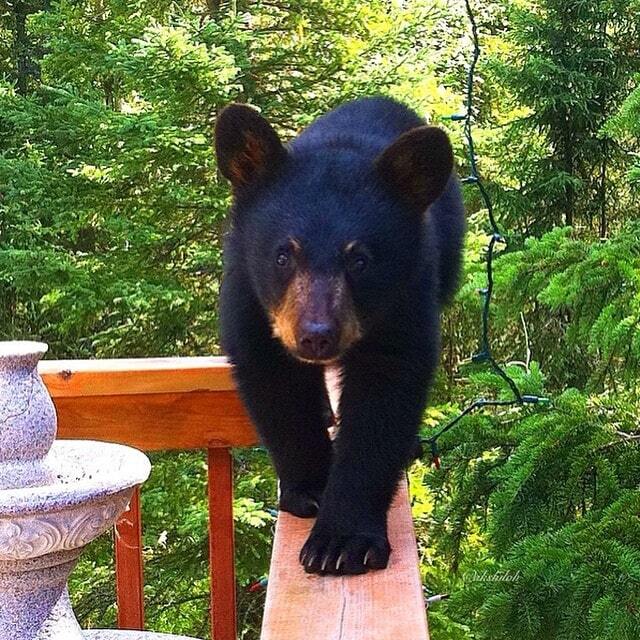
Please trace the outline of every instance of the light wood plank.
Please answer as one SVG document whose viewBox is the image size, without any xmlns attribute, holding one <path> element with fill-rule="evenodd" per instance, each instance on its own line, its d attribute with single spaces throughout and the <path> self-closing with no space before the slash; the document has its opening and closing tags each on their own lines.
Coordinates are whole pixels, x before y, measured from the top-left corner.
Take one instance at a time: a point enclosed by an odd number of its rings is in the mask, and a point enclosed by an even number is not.
<svg viewBox="0 0 640 640">
<path fill-rule="evenodd" d="M 179 358 L 158 358 L 40 361 L 38 369 L 53 398 L 111 395 L 124 395 L 162 393 L 185 393 L 195 391 L 229 391 L 235 389 L 230 366 L 224 357 L 183 357 Z"/>
<path fill-rule="evenodd" d="M 298 554 L 313 524 L 312 520 L 298 518 L 283 512 L 279 514 L 271 563 L 261 638 L 265 640 L 398 640 L 428 640 L 426 614 L 418 566 L 417 552 L 406 483 L 402 482 L 389 514 L 389 531 L 392 553 L 388 569 L 359 576 L 319 576 L 306 574 L 299 563 Z"/>
</svg>

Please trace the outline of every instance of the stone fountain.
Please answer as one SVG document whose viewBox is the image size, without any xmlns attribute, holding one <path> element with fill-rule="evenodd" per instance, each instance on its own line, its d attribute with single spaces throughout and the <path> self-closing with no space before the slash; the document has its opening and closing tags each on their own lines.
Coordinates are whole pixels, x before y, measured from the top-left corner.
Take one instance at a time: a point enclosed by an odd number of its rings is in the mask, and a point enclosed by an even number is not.
<svg viewBox="0 0 640 640">
<path fill-rule="evenodd" d="M 71 609 L 67 587 L 67 580 L 85 545 L 113 526 L 117 518 L 127 507 L 135 488 L 146 480 L 150 472 L 150 463 L 143 453 L 125 446 L 89 441 L 55 441 L 57 421 L 53 403 L 37 371 L 37 365 L 48 345 L 35 342 L 0 342 L 0 640 L 142 640 L 180 638 L 153 633 L 99 630 L 82 632 Z"/>
</svg>

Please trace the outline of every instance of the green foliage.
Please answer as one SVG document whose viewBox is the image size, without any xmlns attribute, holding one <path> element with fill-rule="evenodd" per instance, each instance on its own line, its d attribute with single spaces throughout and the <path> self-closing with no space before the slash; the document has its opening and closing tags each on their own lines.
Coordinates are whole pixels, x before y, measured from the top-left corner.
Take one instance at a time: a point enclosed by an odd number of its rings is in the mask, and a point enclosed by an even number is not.
<svg viewBox="0 0 640 640">
<path fill-rule="evenodd" d="M 424 480 L 440 501 L 431 516 L 430 536 L 437 541 L 435 555 L 454 572 L 438 588 L 453 594 L 438 615 L 469 629 L 469 638 L 629 639 L 637 636 L 640 624 L 637 608 L 640 540 L 637 520 L 640 479 L 640 435 L 636 418 L 638 411 L 638 298 L 640 294 L 640 228 L 633 218 L 607 242 L 580 237 L 570 228 L 556 229 L 539 238 L 529 238 L 520 249 L 503 253 L 494 264 L 498 296 L 494 311 L 495 347 L 511 361 L 507 368 L 523 393 L 553 396 L 551 407 L 508 408 L 472 415 L 441 439 L 445 470 L 426 475 Z M 465 397 L 510 397 L 510 391 L 495 373 L 465 365 Z M 484 280 L 476 261 L 468 265 L 467 280 L 452 311 L 458 318 L 461 308 L 478 308 L 475 290 Z M 453 405 L 435 423 L 441 423 L 456 411 Z M 532 352 L 541 358 L 543 368 L 529 357 Z"/>
<path fill-rule="evenodd" d="M 451 495 L 440 503 L 432 515 L 430 538 L 437 540 L 437 556 L 446 558 L 455 575 L 440 587 L 452 593 L 452 598 L 445 606 L 446 616 L 459 624 L 470 625 L 475 638 L 570 638 L 633 639 L 640 628 L 640 617 L 633 604 L 637 599 L 640 570 L 640 532 L 637 517 L 639 503 L 640 463 L 637 426 L 632 409 L 635 405 L 624 397 L 588 397 L 571 389 L 555 399 L 552 408 L 531 411 L 517 408 L 466 418 L 460 430 L 449 433 L 444 443 L 446 468 L 425 478 L 436 495 Z M 529 391 L 542 392 L 538 382 L 526 375 L 519 380 Z M 497 376 L 490 386 L 486 375 L 472 378 L 487 390 L 500 384 Z"/>
<path fill-rule="evenodd" d="M 640 366 L 640 298 L 640 249 L 638 243 L 640 228 L 637 221 L 630 221 L 614 238 L 605 242 L 593 242 L 577 237 L 569 228 L 553 230 L 539 239 L 528 238 L 522 250 L 508 253 L 498 260 L 497 287 L 500 292 L 497 306 L 497 327 L 515 338 L 509 358 L 526 348 L 523 332 L 518 327 L 520 312 L 531 336 L 529 347 L 537 355 L 547 375 L 559 386 L 578 386 L 593 390 L 635 388 Z"/>
<path fill-rule="evenodd" d="M 606 237 L 609 227 L 622 219 L 628 195 L 623 183 L 611 180 L 609 174 L 620 172 L 628 158 L 602 128 L 628 92 L 630 77 L 639 70 L 640 15 L 637 0 L 540 0 L 525 3 L 518 0 L 505 0 L 510 27 L 504 33 L 510 49 L 494 59 L 492 68 L 508 91 L 514 111 L 506 126 L 501 142 L 506 173 L 497 192 L 508 223 L 525 234 L 545 232 L 558 225 L 579 225 Z"/>
<path fill-rule="evenodd" d="M 624 145 L 637 145 L 640 135 L 640 87 L 637 87 L 628 97 L 622 105 L 617 113 L 613 115 L 603 127 L 604 132 L 610 135 Z M 635 163 L 629 171 L 629 176 L 631 180 L 636 188 L 640 178 L 640 165 L 637 160 L 637 155 L 630 153 L 630 155 L 635 156 Z"/>
<path fill-rule="evenodd" d="M 216 299 L 221 271 L 220 248 L 229 190 L 218 178 L 212 148 L 214 114 L 232 98 L 254 102 L 287 136 L 340 100 L 417 78 L 433 60 L 413 47 L 442 13 L 438 5 L 425 10 L 416 2 L 387 11 L 386 3 L 342 2 L 250 4 L 243 8 L 221 5 L 211 14 L 200 5 L 168 2 L 74 2 L 62 0 L 39 12 L 30 4 L 28 43 L 38 42 L 43 55 L 31 54 L 29 64 L 38 70 L 15 85 L 10 77 L 20 75 L 19 65 L 7 59 L 8 79 L 0 83 L 0 293 L 0 336 L 37 336 L 50 343 L 52 355 L 76 356 L 151 355 L 216 351 Z M 434 103 L 424 84 L 417 83 L 417 106 Z M 7 12 L 10 27 L 15 22 L 15 10 Z M 28 79 L 28 90 L 19 90 Z"/>
</svg>

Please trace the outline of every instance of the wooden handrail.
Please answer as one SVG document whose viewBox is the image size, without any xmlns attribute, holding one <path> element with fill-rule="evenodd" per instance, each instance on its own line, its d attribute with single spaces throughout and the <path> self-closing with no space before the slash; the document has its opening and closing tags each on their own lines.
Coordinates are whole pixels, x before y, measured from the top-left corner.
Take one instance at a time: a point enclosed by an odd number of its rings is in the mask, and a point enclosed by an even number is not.
<svg viewBox="0 0 640 640">
<path fill-rule="evenodd" d="M 233 469 L 230 448 L 254 445 L 258 438 L 237 394 L 226 359 L 214 358 L 164 358 L 73 361 L 41 361 L 39 370 L 53 398 L 58 414 L 58 437 L 101 440 L 126 444 L 145 450 L 207 449 L 210 544 L 212 635 L 216 640 L 236 640 L 232 502 L 233 494 Z M 262 640 L 300 640 L 312 637 L 321 640 L 427 640 L 428 636 L 407 488 L 402 485 L 388 519 L 393 552 L 388 570 L 352 577 L 321 577 L 304 574 L 296 557 L 312 522 L 281 513 L 277 524 L 262 635 Z M 116 541 L 116 566 L 119 627 L 141 629 L 144 625 L 143 578 L 140 504 L 137 493 L 129 511 L 118 521 Z"/>
<path fill-rule="evenodd" d="M 141 358 L 119 359 L 40 361 L 39 372 L 44 378 L 53 397 L 70 397 L 124 395 L 164 393 L 183 393 L 195 391 L 234 391 L 235 387 L 228 362 L 225 357 L 168 357 L 164 358 Z"/>
<path fill-rule="evenodd" d="M 199 449 L 214 447 L 242 447 L 257 444 L 256 434 L 235 390 L 228 365 L 224 358 L 154 358 L 144 359 L 70 361 L 41 361 L 39 370 L 52 396 L 58 412 L 59 424 L 58 435 L 62 438 L 105 440 L 130 445 L 145 451 Z"/>
</svg>

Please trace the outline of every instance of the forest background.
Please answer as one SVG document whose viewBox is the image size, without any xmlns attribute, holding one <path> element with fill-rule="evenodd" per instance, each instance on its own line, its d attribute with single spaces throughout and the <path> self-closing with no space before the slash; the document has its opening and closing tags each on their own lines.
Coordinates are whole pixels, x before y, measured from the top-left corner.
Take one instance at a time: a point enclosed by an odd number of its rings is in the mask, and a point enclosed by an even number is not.
<svg viewBox="0 0 640 640">
<path fill-rule="evenodd" d="M 491 332 L 495 353 L 524 392 L 548 396 L 551 404 L 483 411 L 466 418 L 441 440 L 442 469 L 433 468 L 428 453 L 409 470 L 425 593 L 452 594 L 429 612 L 433 640 L 631 640 L 640 637 L 640 385 L 640 0 L 474 0 L 482 48 L 473 114 L 479 166 L 507 241 L 496 260 Z M 50 343 L 50 357 L 69 358 L 218 354 L 217 302 L 221 271 L 221 240 L 228 222 L 229 189 L 217 173 L 211 138 L 217 112 L 230 100 L 255 104 L 287 139 L 332 106 L 361 95 L 384 94 L 399 98 L 451 132 L 462 176 L 470 170 L 461 127 L 444 116 L 462 112 L 472 45 L 462 0 L 235 0 L 0 0 L 0 339 L 35 338 Z M 206 462 L 201 453 L 155 454 L 153 476 L 144 491 L 146 584 L 149 629 L 208 637 Z M 475 397 L 511 397 L 501 378 L 469 358 L 477 351 L 489 224 L 478 191 L 466 186 L 469 226 L 463 287 L 444 317 L 443 365 L 423 425 L 427 436 Z M 275 481 L 264 451 L 256 449 L 235 452 L 238 589 L 241 638 L 257 638 L 265 592 L 249 592 L 247 586 L 267 572 L 274 519 Z M 86 554 L 72 581 L 74 603 L 85 626 L 111 626 L 115 620 L 112 541 L 105 537 Z"/>
</svg>

